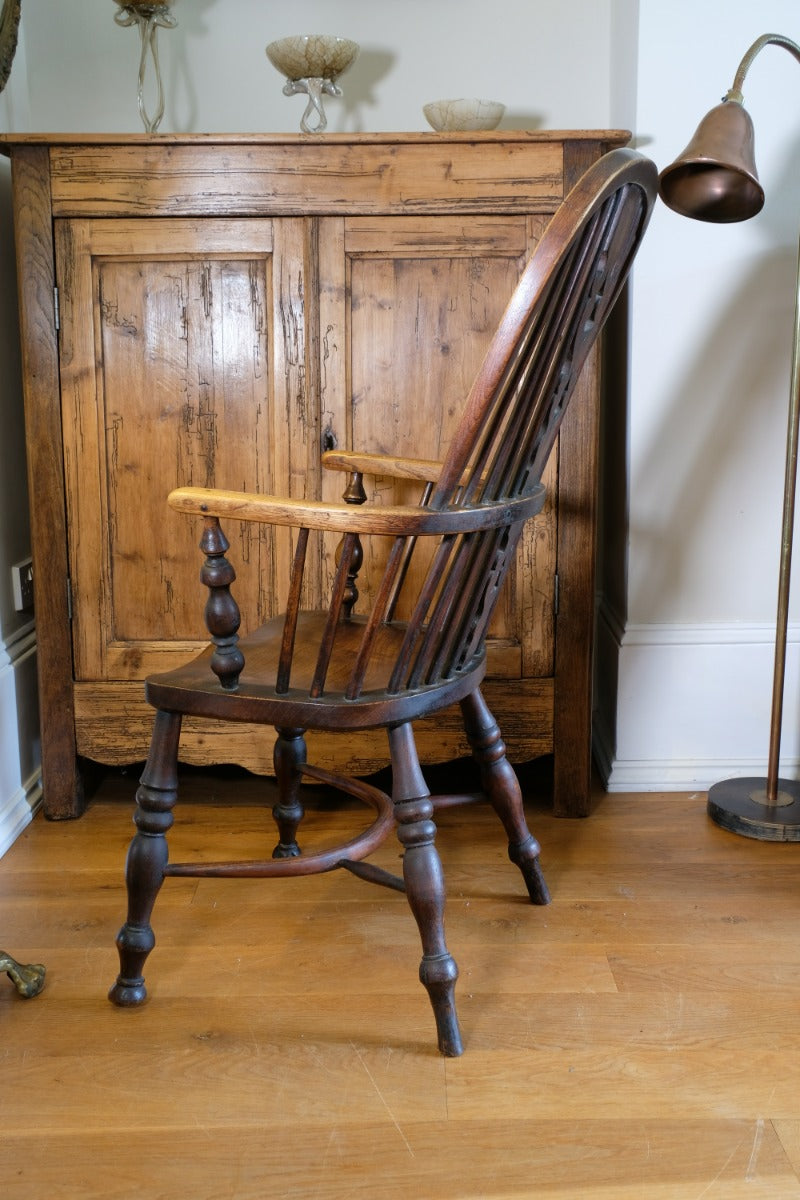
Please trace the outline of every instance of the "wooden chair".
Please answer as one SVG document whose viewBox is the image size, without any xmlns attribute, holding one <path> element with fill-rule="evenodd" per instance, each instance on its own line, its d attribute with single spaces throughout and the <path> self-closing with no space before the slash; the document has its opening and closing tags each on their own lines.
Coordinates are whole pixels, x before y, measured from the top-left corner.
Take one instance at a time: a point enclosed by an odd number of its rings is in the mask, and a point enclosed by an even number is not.
<svg viewBox="0 0 800 1200">
<path fill-rule="evenodd" d="M 487 627 L 524 523 L 543 506 L 542 473 L 580 369 L 626 279 L 657 193 L 653 163 L 630 150 L 615 150 L 590 167 L 551 220 L 516 289 L 467 399 L 462 420 L 443 464 L 351 452 L 328 452 L 325 467 L 352 473 L 344 503 L 319 503 L 191 487 L 179 488 L 168 497 L 171 507 L 202 519 L 203 581 L 210 590 L 205 613 L 212 644 L 187 666 L 147 679 L 146 698 L 157 711 L 150 752 L 137 794 L 134 837 L 127 856 L 128 916 L 117 938 L 121 969 L 109 998 L 119 1006 L 139 1005 L 146 997 L 142 967 L 155 942 L 149 918 L 165 876 L 289 876 L 346 868 L 365 878 L 405 890 L 420 931 L 423 953 L 419 975 L 432 1000 L 441 1052 L 453 1056 L 463 1052 L 454 1000 L 457 969 L 443 935 L 445 892 L 433 818 L 436 806 L 468 799 L 462 796 L 431 797 L 420 768 L 411 722 L 458 702 L 484 791 L 506 829 L 510 859 L 519 867 L 533 903 L 549 902 L 539 865 L 539 847 L 526 825 L 521 792 L 493 717 L 481 696 Z M 267 861 L 169 864 L 165 837 L 173 821 L 182 715 L 274 726 L 278 845 Z M 297 532 L 285 613 L 239 641 L 239 611 L 229 589 L 235 577 L 219 519 L 288 526 Z M 337 849 L 301 855 L 297 842 L 303 778 L 334 786 L 374 807 L 377 816 L 367 831 Z M 376 727 L 386 727 L 393 780 L 391 797 L 361 781 L 334 776 L 306 762 L 305 731 L 323 729 L 349 737 Z M 341 536 L 329 605 L 323 612 L 302 610 L 304 566 L 311 537 Z M 368 472 L 418 482 L 424 491 L 418 505 L 365 506 L 361 475 Z M 386 542 L 382 579 L 373 588 L 369 613 L 355 612 L 357 572 L 364 552 L 363 538 Z M 404 851 L 402 881 L 364 860 L 394 827 Z M 409 569 L 422 556 L 425 570 Z"/>
</svg>

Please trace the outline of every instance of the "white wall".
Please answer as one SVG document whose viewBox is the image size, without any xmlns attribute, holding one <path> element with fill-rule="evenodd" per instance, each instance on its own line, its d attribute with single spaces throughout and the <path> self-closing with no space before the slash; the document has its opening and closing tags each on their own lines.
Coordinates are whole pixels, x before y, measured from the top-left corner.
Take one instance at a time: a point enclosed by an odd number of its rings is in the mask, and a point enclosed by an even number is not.
<svg viewBox="0 0 800 1200">
<path fill-rule="evenodd" d="M 499 0 L 497 20 L 483 0 L 297 0 L 282 5 L 256 0 L 173 0 L 178 29 L 160 34 L 161 60 L 169 99 L 162 129 L 183 132 L 297 131 L 305 101 L 282 96 L 283 80 L 265 58 L 267 42 L 293 33 L 326 32 L 354 38 L 362 48 L 358 61 L 342 81 L 346 96 L 327 105 L 330 132 L 428 129 L 420 108 L 428 99 L 475 94 L 507 103 L 506 127 L 604 125 L 608 116 L 610 0 Z M 32 129 L 134 131 L 140 129 L 134 96 L 139 47 L 136 30 L 115 25 L 113 0 L 29 0 L 23 15 L 28 39 Z"/>
<path fill-rule="evenodd" d="M 749 71 L 744 102 L 754 121 L 759 173 L 768 198 L 763 212 L 749 223 L 715 226 L 683 219 L 659 204 L 636 267 L 633 295 L 628 460 L 628 549 L 624 604 L 604 607 L 600 628 L 599 659 L 619 667 L 617 712 L 607 705 L 598 724 L 612 788 L 704 787 L 722 777 L 766 772 L 800 191 L 800 77 L 797 62 L 782 48 L 768 46 Z M 663 168 L 684 148 L 700 119 L 730 87 L 740 59 L 759 34 L 776 31 L 800 39 L 800 10 L 795 0 L 708 0 L 640 1 L 636 129 L 639 143 Z M 800 756 L 798 653 L 800 593 L 796 588 L 790 614 L 791 641 L 787 671 L 783 774 L 796 775 Z"/>
</svg>

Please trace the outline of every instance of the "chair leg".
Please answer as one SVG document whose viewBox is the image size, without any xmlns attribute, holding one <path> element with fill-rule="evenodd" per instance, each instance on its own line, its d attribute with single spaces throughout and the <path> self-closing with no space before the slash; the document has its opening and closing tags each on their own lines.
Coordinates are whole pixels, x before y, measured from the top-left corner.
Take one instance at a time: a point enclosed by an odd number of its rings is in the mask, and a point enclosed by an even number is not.
<svg viewBox="0 0 800 1200">
<path fill-rule="evenodd" d="M 108 998 L 118 1006 L 127 1007 L 139 1005 L 147 998 L 142 971 L 145 961 L 156 941 L 149 920 L 163 879 L 168 855 L 165 835 L 173 823 L 172 811 L 177 797 L 177 757 L 181 723 L 181 715 L 157 711 L 149 756 L 136 794 L 137 808 L 134 818 L 137 831 L 129 847 L 126 865 L 128 900 L 127 919 L 116 939 L 120 960 L 120 972 Z"/>
<path fill-rule="evenodd" d="M 273 756 L 279 799 L 272 811 L 279 832 L 279 841 L 272 853 L 273 859 L 299 857 L 301 852 L 296 839 L 297 831 L 304 814 L 304 808 L 300 797 L 301 777 L 301 767 L 306 761 L 306 746 L 303 729 L 276 729 L 278 735 L 274 749 Z"/>
<path fill-rule="evenodd" d="M 465 729 L 474 757 L 480 768 L 483 788 L 503 824 L 509 839 L 508 853 L 510 860 L 520 868 L 532 903 L 549 904 L 550 895 L 539 864 L 540 846 L 529 830 L 526 822 L 521 791 L 515 771 L 507 759 L 499 728 L 480 691 L 476 690 L 461 702 L 461 706 Z"/>
<path fill-rule="evenodd" d="M 423 951 L 419 975 L 430 996 L 436 1022 L 439 1048 L 444 1055 L 454 1057 L 462 1054 L 463 1049 L 456 1011 L 454 992 L 458 969 L 446 946 L 444 932 L 445 887 L 441 863 L 435 845 L 436 826 L 432 819 L 433 805 L 420 768 L 411 725 L 405 724 L 388 730 L 393 772 L 393 797 L 398 825 L 398 837 L 404 848 L 403 871 L 408 901 L 420 931 Z"/>
</svg>

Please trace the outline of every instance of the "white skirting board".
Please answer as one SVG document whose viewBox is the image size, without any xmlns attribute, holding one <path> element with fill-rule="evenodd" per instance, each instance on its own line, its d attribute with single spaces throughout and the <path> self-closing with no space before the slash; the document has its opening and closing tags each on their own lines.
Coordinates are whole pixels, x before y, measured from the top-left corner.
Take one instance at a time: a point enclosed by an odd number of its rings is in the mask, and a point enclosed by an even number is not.
<svg viewBox="0 0 800 1200">
<path fill-rule="evenodd" d="M 0 857 L 4 854 L 31 820 L 42 801 L 36 665 L 36 632 L 31 625 L 6 642 L 0 641 Z"/>
<path fill-rule="evenodd" d="M 3 799 L 0 809 L 0 859 L 31 821 L 35 813 L 42 805 L 41 772 L 39 771 L 14 795 Z"/>
<path fill-rule="evenodd" d="M 718 625 L 640 625 L 624 628 L 601 606 L 597 625 L 595 707 L 593 730 L 594 755 L 602 781 L 609 792 L 654 791 L 704 791 L 717 782 L 731 777 L 766 776 L 774 662 L 775 625 L 734 624 Z M 780 776 L 793 779 L 800 775 L 800 628 L 790 625 L 786 661 Z"/>
</svg>

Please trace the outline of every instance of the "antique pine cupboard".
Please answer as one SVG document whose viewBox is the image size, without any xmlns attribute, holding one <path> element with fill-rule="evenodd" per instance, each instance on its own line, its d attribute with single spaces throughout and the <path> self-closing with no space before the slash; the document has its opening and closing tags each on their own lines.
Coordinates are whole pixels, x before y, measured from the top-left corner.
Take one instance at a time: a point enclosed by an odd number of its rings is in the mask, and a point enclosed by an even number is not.
<svg viewBox="0 0 800 1200">
<path fill-rule="evenodd" d="M 5 135 L 1 148 L 11 156 L 32 520 L 45 808 L 49 817 L 73 817 L 82 811 L 82 758 L 110 765 L 136 762 L 146 755 L 152 716 L 143 699 L 142 678 L 188 657 L 204 640 L 198 527 L 166 508 L 165 495 L 180 483 L 339 499 L 343 476 L 320 470 L 320 450 L 338 445 L 429 458 L 443 454 L 463 397 L 522 268 L 555 207 L 589 163 L 628 137 L 621 130 L 540 133 L 335 135 Z M 529 526 L 490 641 L 486 696 L 498 719 L 513 762 L 554 752 L 556 812 L 584 814 L 589 789 L 596 473 L 600 364 L 596 355 L 586 369 L 549 468 L 550 497 L 545 514 Z M 258 534 L 230 529 L 244 627 L 270 614 L 291 553 L 288 530 Z M 188 722 L 182 744 L 183 760 L 198 764 L 233 762 L 265 774 L 271 771 L 271 744 L 248 726 L 221 729 Z M 385 762 L 384 747 L 366 734 L 349 739 L 319 736 L 309 750 L 317 763 L 366 774 Z M 427 761 L 442 761 L 467 752 L 456 715 L 420 731 L 419 747 Z M 310 600 L 327 586 L 335 547 L 322 552 L 307 580 Z M 368 558 L 359 586 L 369 588 Z"/>
</svg>

